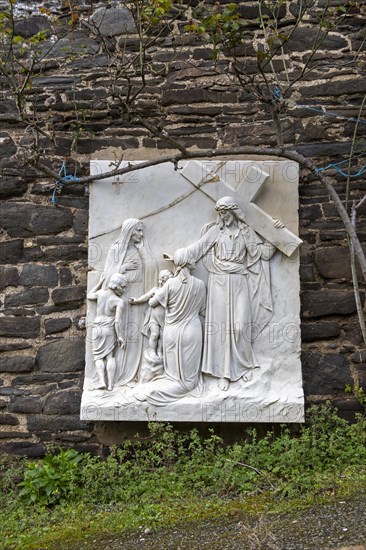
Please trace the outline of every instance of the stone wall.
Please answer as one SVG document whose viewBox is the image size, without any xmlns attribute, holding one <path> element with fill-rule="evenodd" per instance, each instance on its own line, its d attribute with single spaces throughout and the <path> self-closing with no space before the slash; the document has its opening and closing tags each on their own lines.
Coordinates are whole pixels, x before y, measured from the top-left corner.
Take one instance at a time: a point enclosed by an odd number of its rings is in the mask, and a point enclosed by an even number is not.
<svg viewBox="0 0 366 550">
<path fill-rule="evenodd" d="M 1 196 L 0 273 L 1 312 L 0 326 L 0 449 L 6 452 L 36 456 L 42 454 L 49 442 L 100 453 L 102 442 L 109 443 L 135 430 L 134 426 L 100 426 L 78 420 L 84 364 L 84 328 L 87 252 L 88 196 L 83 184 L 71 183 L 58 198 L 56 208 L 50 204 L 51 184 L 15 157 L 27 138 L 24 125 L 14 121 L 14 103 L 5 91 L 0 107 Z M 132 56 L 139 49 L 133 22 L 116 1 L 105 13 L 101 3 L 83 2 L 80 9 L 80 19 L 72 32 L 48 54 L 42 65 L 42 74 L 33 80 L 29 98 L 45 116 L 58 138 L 52 157 L 53 168 L 58 169 L 62 160 L 70 156 L 77 159 L 78 175 L 87 174 L 90 159 L 99 158 L 115 160 L 123 153 L 126 159 L 151 159 L 167 153 L 172 143 L 154 137 L 142 126 L 128 121 L 111 91 L 107 56 L 103 50 L 103 37 L 111 52 L 123 49 Z M 304 242 L 301 253 L 303 364 L 304 385 L 308 403 L 331 399 L 348 418 L 360 408 L 358 401 L 344 392 L 346 384 L 366 386 L 366 356 L 359 327 L 351 279 L 350 260 L 345 230 L 333 204 L 315 176 L 303 173 L 300 185 L 300 235 Z M 189 148 L 214 148 L 218 146 L 275 144 L 275 133 L 268 108 L 234 83 L 223 57 L 213 64 L 212 49 L 194 36 L 183 32 L 183 23 L 178 21 L 174 36 L 163 36 L 148 52 L 151 71 L 138 102 L 139 109 L 153 121 L 162 120 L 168 133 Z M 312 158 L 320 166 L 347 158 L 350 152 L 355 123 L 364 92 L 363 68 L 365 63 L 363 17 L 366 2 L 359 2 L 359 7 L 350 7 L 340 26 L 329 34 L 314 57 L 314 71 L 295 84 L 283 123 L 285 143 L 296 145 L 297 151 Z M 290 76 L 297 74 L 313 43 L 319 21 L 315 11 L 283 53 Z M 240 8 L 243 17 L 249 21 L 246 44 L 236 54 L 246 65 L 248 74 L 255 73 L 255 56 L 252 45 L 257 33 L 258 2 L 242 2 Z M 52 39 L 48 17 L 23 12 L 20 5 L 16 32 L 26 37 L 44 28 Z M 351 201 L 365 194 L 366 182 L 361 176 L 350 181 Z M 280 24 L 284 29 L 294 16 L 294 2 L 288 2 L 280 11 Z M 366 235 L 366 207 L 358 215 L 358 234 L 363 241 Z M 75 150 L 71 151 L 76 112 L 82 129 Z M 37 2 L 59 12 L 65 13 L 67 2 Z M 345 199 L 346 179 L 337 175 L 334 186 Z M 96 37 L 82 21 L 92 17 L 101 35 Z M 338 116 L 325 116 L 306 107 L 325 108 Z M 360 138 L 365 135 L 365 125 L 360 124 L 357 131 Z M 76 162 L 69 160 L 69 167 L 74 169 Z M 282 74 L 283 65 L 275 69 Z M 336 6 L 345 2 L 330 2 Z"/>
</svg>

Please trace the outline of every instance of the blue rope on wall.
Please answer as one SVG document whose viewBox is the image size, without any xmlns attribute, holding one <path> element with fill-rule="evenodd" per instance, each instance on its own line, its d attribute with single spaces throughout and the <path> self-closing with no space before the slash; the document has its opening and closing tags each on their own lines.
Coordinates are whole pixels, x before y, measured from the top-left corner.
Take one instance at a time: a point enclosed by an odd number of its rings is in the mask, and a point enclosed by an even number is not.
<svg viewBox="0 0 366 550">
<path fill-rule="evenodd" d="M 343 170 L 339 167 L 341 165 L 349 162 L 349 161 L 366 155 L 366 153 L 361 153 L 348 158 L 336 163 L 331 163 L 323 167 L 319 168 L 315 170 L 315 174 L 329 169 L 333 169 L 343 176 L 348 178 L 348 177 L 352 178 L 353 177 L 358 177 L 363 174 L 366 170 L 366 165 L 361 166 L 357 172 L 352 174 L 353 173 L 348 173 Z"/>
<path fill-rule="evenodd" d="M 56 205 L 56 194 L 60 194 L 63 188 L 70 182 L 77 182 L 81 179 L 73 175 L 67 175 L 66 162 L 64 160 L 59 171 L 59 179 L 55 182 L 53 191 L 52 196 L 50 200 L 52 205 Z"/>
<path fill-rule="evenodd" d="M 324 116 L 330 116 L 339 118 L 343 119 L 360 124 L 366 125 L 366 120 L 362 119 L 358 119 L 354 117 L 348 117 L 337 113 L 332 111 L 327 111 L 321 108 L 318 108 L 300 104 L 296 104 L 296 107 L 303 108 L 319 113 L 320 113 Z"/>
<path fill-rule="evenodd" d="M 350 173 L 346 172 L 339 167 L 341 165 L 361 156 L 365 156 L 366 153 L 361 153 L 350 158 L 335 163 L 331 163 L 323 167 L 316 169 L 314 173 L 318 173 L 330 169 L 336 170 L 338 173 L 347 178 L 355 178 L 361 176 L 366 170 L 366 165 L 361 166 L 356 173 Z M 359 124 L 366 125 L 366 120 L 359 118 L 344 116 L 332 111 L 327 111 L 323 108 L 310 106 L 301 104 L 295 104 L 295 107 L 302 108 L 321 114 L 325 117 L 330 116 L 353 122 Z M 276 84 L 272 88 L 273 102 L 281 102 L 283 99 L 281 88 Z"/>
</svg>

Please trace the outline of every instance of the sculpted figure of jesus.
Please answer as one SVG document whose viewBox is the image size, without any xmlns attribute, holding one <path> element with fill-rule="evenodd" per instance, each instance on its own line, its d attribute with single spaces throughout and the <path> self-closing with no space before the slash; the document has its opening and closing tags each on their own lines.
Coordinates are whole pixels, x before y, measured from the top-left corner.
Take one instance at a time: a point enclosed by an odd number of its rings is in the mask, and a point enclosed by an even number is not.
<svg viewBox="0 0 366 550">
<path fill-rule="evenodd" d="M 116 365 L 115 354 L 117 347 L 124 347 L 123 332 L 123 319 L 122 315 L 125 305 L 125 301 L 121 298 L 127 285 L 127 279 L 123 274 L 116 273 L 111 276 L 108 285 L 108 289 L 100 289 L 100 283 L 88 293 L 87 298 L 97 302 L 97 315 L 94 321 L 92 331 L 92 350 L 98 381 L 93 389 L 105 389 L 112 390 L 113 388 L 116 370 Z"/>
<path fill-rule="evenodd" d="M 273 313 L 269 261 L 275 251 L 275 247 L 256 233 L 246 222 L 243 213 L 233 197 L 227 196 L 218 200 L 216 204 L 217 221 L 204 227 L 202 238 L 188 247 L 194 261 L 204 257 L 204 264 L 209 273 L 207 296 L 206 321 L 202 367 L 202 372 L 218 378 L 220 390 L 227 391 L 230 383 L 238 380 L 246 375 L 249 369 L 253 369 L 259 366 L 253 350 L 251 331 L 254 325 L 262 330 L 268 323 Z M 274 220 L 275 227 L 284 227 L 280 221 Z"/>
</svg>

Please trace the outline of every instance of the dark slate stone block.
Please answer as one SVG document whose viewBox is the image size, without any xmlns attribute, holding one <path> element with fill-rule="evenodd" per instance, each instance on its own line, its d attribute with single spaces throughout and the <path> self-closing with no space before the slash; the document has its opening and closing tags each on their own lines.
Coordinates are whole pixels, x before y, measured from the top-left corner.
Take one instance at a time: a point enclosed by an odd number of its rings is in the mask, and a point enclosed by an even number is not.
<svg viewBox="0 0 366 550">
<path fill-rule="evenodd" d="M 60 391 L 50 396 L 47 400 L 45 404 L 44 411 L 43 409 L 44 414 L 53 415 L 61 414 L 64 415 L 76 415 L 80 412 L 81 395 L 81 391 L 73 389 L 71 390 Z"/>
<path fill-rule="evenodd" d="M 3 432 L 5 431 L 0 431 L 0 439 L 24 439 L 31 438 L 32 434 L 24 432 L 14 431 L 13 432 L 9 431 Z"/>
<path fill-rule="evenodd" d="M 301 92 L 304 97 L 309 97 L 311 98 L 319 96 L 325 96 L 332 97 L 351 94 L 363 94 L 365 90 L 365 83 L 363 78 L 348 78 L 345 80 L 331 81 L 321 84 L 317 84 L 312 86 L 302 87 Z"/>
<path fill-rule="evenodd" d="M 325 202 L 324 204 L 323 202 L 323 208 L 324 216 L 327 218 L 335 218 L 339 217 L 338 211 L 335 205 L 332 203 Z"/>
<path fill-rule="evenodd" d="M 73 219 L 72 213 L 68 209 L 59 207 L 55 208 L 46 206 L 38 208 L 42 208 L 32 216 L 32 228 L 36 235 L 42 234 L 57 233 L 64 231 L 72 227 Z"/>
<path fill-rule="evenodd" d="M 327 315 L 346 315 L 354 313 L 356 310 L 356 306 L 353 291 L 335 290 L 325 290 L 313 291 L 306 291 L 302 293 L 301 298 L 303 316 L 307 318 L 312 318 L 321 317 Z"/>
<path fill-rule="evenodd" d="M 28 430 L 32 432 L 40 432 L 44 431 L 55 432 L 81 430 L 87 430 L 89 426 L 87 422 L 79 420 L 79 416 L 65 415 L 50 416 L 40 415 L 30 415 L 28 418 Z"/>
<path fill-rule="evenodd" d="M 73 279 L 72 273 L 71 273 L 70 269 L 66 268 L 60 268 L 59 273 L 60 285 L 63 286 L 68 286 L 72 285 Z"/>
<path fill-rule="evenodd" d="M 326 221 L 322 220 L 316 221 L 311 224 L 311 228 L 314 230 L 318 230 L 318 228 L 321 232 L 324 230 L 328 230 L 337 231 L 342 230 L 343 223 L 340 218 L 337 220 L 332 220 Z"/>
<path fill-rule="evenodd" d="M 324 142 L 309 144 L 296 144 L 296 151 L 302 155 L 315 158 L 324 156 L 329 157 L 348 155 L 350 153 L 351 143 L 347 141 L 345 142 Z M 341 220 L 339 224 L 342 230 L 342 223 Z"/>
<path fill-rule="evenodd" d="M 52 292 L 51 296 L 53 301 L 55 305 L 74 304 L 72 305 L 80 304 L 80 305 L 84 302 L 86 295 L 86 291 L 85 287 L 81 286 L 72 286 L 68 287 L 61 287 L 57 288 Z"/>
<path fill-rule="evenodd" d="M 37 287 L 28 289 L 19 293 L 8 295 L 5 298 L 5 308 L 27 305 L 39 304 L 43 304 L 47 302 L 49 296 L 48 289 L 41 287 Z"/>
<path fill-rule="evenodd" d="M 42 444 L 27 442 L 9 442 L 3 443 L 3 441 L 0 445 L 0 451 L 7 454 L 14 455 L 25 456 L 29 458 L 36 458 L 44 456 L 46 449 Z"/>
<path fill-rule="evenodd" d="M 163 105 L 183 104 L 187 105 L 187 104 L 207 102 L 223 104 L 221 103 L 235 103 L 237 100 L 237 94 L 233 92 L 228 92 L 222 93 L 198 87 L 193 88 L 181 89 L 167 89 L 163 90 L 162 101 Z M 247 135 L 250 134 L 250 130 L 246 133 L 243 129 L 243 135 Z M 234 135 L 231 137 L 234 139 Z"/>
<path fill-rule="evenodd" d="M 45 320 L 45 331 L 46 335 L 48 335 L 68 330 L 72 324 L 72 322 L 70 318 L 58 318 L 54 319 L 49 319 Z"/>
<path fill-rule="evenodd" d="M 20 350 L 32 348 L 32 344 L 31 344 L 27 342 L 12 342 L 14 343 L 4 344 L 0 344 L 0 352 L 6 352 Z"/>
<path fill-rule="evenodd" d="M 20 178 L 13 177 L 7 176 L 2 176 L 0 179 L 0 199 L 15 197 L 24 195 L 27 190 L 28 186 L 27 182 Z M 1 153 L 1 147 L 0 150 Z"/>
<path fill-rule="evenodd" d="M 324 395 L 344 392 L 347 384 L 353 385 L 351 373 L 345 356 L 340 354 L 327 354 L 323 356 L 319 353 L 307 352 L 302 353 L 302 367 L 304 383 L 304 390 L 307 395 Z"/>
<path fill-rule="evenodd" d="M 301 206 L 299 210 L 299 219 L 302 220 L 306 220 L 313 221 L 317 219 L 322 219 L 323 215 L 321 208 L 319 204 L 311 204 L 313 205 L 305 206 Z"/>
<path fill-rule="evenodd" d="M 67 100 L 72 101 L 77 100 L 88 101 L 92 101 L 96 99 L 103 99 L 107 98 L 108 94 L 107 90 L 104 88 L 85 88 L 65 93 Z"/>
<path fill-rule="evenodd" d="M 71 380 L 67 381 L 67 380 L 63 381 L 60 381 L 58 385 L 59 389 L 75 389 L 75 381 Z"/>
<path fill-rule="evenodd" d="M 72 183 L 62 190 L 63 195 L 79 196 L 83 197 L 85 194 L 85 187 L 83 184 L 79 184 L 73 181 Z M 45 195 L 50 197 L 52 193 L 50 185 L 48 184 L 35 183 L 32 187 L 32 194 L 39 195 Z"/>
<path fill-rule="evenodd" d="M 362 28 L 362 30 L 355 32 L 350 35 L 352 46 L 353 51 L 357 52 L 358 51 L 364 51 L 366 50 L 366 46 L 365 39 L 366 35 L 365 28 Z"/>
<path fill-rule="evenodd" d="M 358 383 L 359 387 L 363 389 L 366 393 L 366 364 L 358 364 L 355 369 L 357 373 L 358 379 Z"/>
<path fill-rule="evenodd" d="M 316 341 L 326 339 L 337 338 L 341 333 L 341 329 L 337 323 L 329 322 L 317 322 L 313 323 L 302 323 L 301 328 L 302 340 L 306 342 Z"/>
<path fill-rule="evenodd" d="M 4 309 L 3 312 L 6 316 L 27 317 L 34 316 L 36 311 L 29 306 L 24 306 L 26 307 L 22 307 L 8 308 Z"/>
<path fill-rule="evenodd" d="M 85 210 L 80 210 L 75 213 L 74 220 L 74 230 L 76 234 L 81 235 L 86 235 L 88 230 L 88 212 Z"/>
<path fill-rule="evenodd" d="M 14 142 L 8 133 L 4 132 L 0 132 L 0 155 L 2 159 L 11 157 L 17 152 L 17 148 Z"/>
<path fill-rule="evenodd" d="M 78 153 L 83 154 L 90 154 L 103 149 L 110 147 L 120 147 L 125 150 L 126 149 L 137 149 L 140 145 L 138 139 L 134 137 L 124 137 L 122 138 L 112 137 L 105 139 L 99 137 L 94 139 L 82 138 L 78 141 Z"/>
<path fill-rule="evenodd" d="M 315 275 L 313 265 L 309 264 L 307 265 L 300 265 L 300 280 L 303 282 L 315 282 Z"/>
<path fill-rule="evenodd" d="M 332 231 L 324 230 L 326 231 L 320 231 L 319 235 L 321 241 L 343 241 L 346 237 L 346 231 L 344 230 Z"/>
<path fill-rule="evenodd" d="M 314 253 L 314 258 L 316 269 L 323 278 L 346 279 L 350 280 L 352 276 L 351 269 L 351 265 L 349 248 L 345 246 L 335 246 L 331 247 L 317 248 Z M 357 263 L 358 272 L 360 276 L 360 269 Z"/>
<path fill-rule="evenodd" d="M 35 264 L 25 264 L 20 276 L 20 284 L 24 286 L 35 286 L 50 287 L 54 287 L 58 285 L 58 275 L 56 267 L 52 266 L 42 266 Z"/>
<path fill-rule="evenodd" d="M 78 372 L 84 370 L 85 358 L 85 342 L 83 338 L 72 338 L 68 339 L 64 339 L 49 343 L 39 348 L 37 356 L 37 364 L 40 371 L 53 373 L 64 372 Z"/>
<path fill-rule="evenodd" d="M 0 414 L 0 425 L 11 425 L 16 426 L 14 425 L 19 425 L 19 420 L 16 416 L 9 414 Z"/>
<path fill-rule="evenodd" d="M 338 409 L 338 415 L 349 423 L 353 423 L 357 422 L 356 415 L 360 415 L 364 412 L 364 408 L 358 400 L 355 398 L 348 397 L 344 399 L 332 399 L 331 404 Z"/>
<path fill-rule="evenodd" d="M 57 383 L 51 383 L 49 384 L 41 384 L 37 386 L 35 385 L 24 384 L 22 389 L 23 395 L 24 396 L 32 396 L 30 397 L 39 396 L 44 396 L 49 394 L 59 389 Z M 12 385 L 14 386 L 13 382 Z"/>
<path fill-rule="evenodd" d="M 43 254 L 45 261 L 61 261 L 65 262 L 82 260 L 87 258 L 87 246 L 78 245 L 67 245 L 63 246 L 62 245 L 46 249 Z"/>
<path fill-rule="evenodd" d="M 293 52 L 310 50 L 311 51 L 316 41 L 322 40 L 321 49 L 328 50 L 338 50 L 347 47 L 347 41 L 341 36 L 333 34 L 328 35 L 323 31 L 316 28 L 313 29 L 308 27 L 309 28 L 298 28 L 294 30 L 289 41 L 285 42 L 283 47 L 285 52 L 293 54 Z"/>
<path fill-rule="evenodd" d="M 60 236 L 37 236 L 37 244 L 43 246 L 61 246 L 73 244 L 82 244 L 85 242 L 85 238 L 80 236 L 75 235 L 71 236 L 67 235 Z"/>
<path fill-rule="evenodd" d="M 12 386 L 31 386 L 35 384 L 45 384 L 61 382 L 65 380 L 72 380 L 76 385 L 79 379 L 79 374 L 67 373 L 60 374 L 58 373 L 35 373 L 35 374 L 24 376 L 18 376 L 12 380 Z"/>
<path fill-rule="evenodd" d="M 2 100 L 0 104 L 0 120 L 8 122 L 9 121 L 14 122 L 14 119 L 18 118 L 17 117 L 17 109 L 15 100 L 2 98 Z"/>
<path fill-rule="evenodd" d="M 70 197 L 61 195 L 61 196 L 57 198 L 57 204 L 58 206 L 62 206 L 69 207 L 77 209 L 87 209 L 88 207 L 88 197 Z"/>
<path fill-rule="evenodd" d="M 366 350 L 364 349 L 359 351 L 358 351 L 353 354 L 352 355 L 350 358 L 351 361 L 355 363 L 366 363 Z"/>
<path fill-rule="evenodd" d="M 54 306 L 56 305 L 48 306 L 41 306 L 36 308 L 36 311 L 38 315 L 50 315 L 54 313 L 59 313 L 62 311 L 67 311 L 71 309 L 76 309 L 80 306 L 79 305 L 68 304 L 61 306 Z"/>
<path fill-rule="evenodd" d="M 35 358 L 30 356 L 13 356 L 11 357 L 0 357 L 0 372 L 19 373 L 28 372 L 32 372 L 35 362 Z"/>
<path fill-rule="evenodd" d="M 83 70 L 83 71 L 92 69 L 94 70 L 100 71 L 100 67 L 106 66 L 110 59 L 109 57 L 103 54 L 98 54 L 94 56 L 85 57 L 73 60 L 69 65 L 69 68 L 73 70 L 79 71 Z"/>
<path fill-rule="evenodd" d="M 261 15 L 267 16 L 271 16 L 271 10 L 267 6 L 263 6 L 260 13 L 257 2 L 254 3 L 254 5 L 250 5 L 247 1 L 239 4 L 238 8 L 238 12 L 242 18 L 247 20 L 254 19 L 254 25 L 257 26 L 257 20 Z M 278 19 L 282 19 L 286 14 L 286 7 L 284 4 L 279 6 L 278 13 Z M 220 2 L 223 4 L 224 2 Z"/>
<path fill-rule="evenodd" d="M 30 414 L 34 414 L 41 413 L 43 408 L 44 400 L 39 397 L 31 397 L 15 396 L 17 397 L 12 397 L 7 409 L 11 412 L 23 413 Z"/>
<path fill-rule="evenodd" d="M 51 31 L 51 26 L 49 20 L 46 16 L 41 15 L 37 15 L 22 19 L 16 19 L 14 25 L 14 29 L 15 35 L 19 35 L 26 38 L 29 38 L 35 35 L 41 31 L 45 31 L 49 34 Z"/>
<path fill-rule="evenodd" d="M 58 76 L 54 75 L 52 76 L 47 76 L 37 77 L 33 79 L 34 87 L 39 87 L 43 89 L 52 88 L 57 88 L 58 90 L 69 89 L 80 82 L 80 76 L 74 76 L 70 75 L 66 76 Z"/>
<path fill-rule="evenodd" d="M 347 398 L 336 399 L 332 401 L 332 405 L 342 411 L 346 411 L 363 412 L 364 408 L 362 404 L 354 397 L 345 397 Z"/>
<path fill-rule="evenodd" d="M 73 221 L 73 217 L 71 211 L 67 209 L 26 203 L 21 203 L 10 202 L 2 204 L 2 210 L 1 225 L 11 237 L 27 237 L 42 234 L 54 234 L 71 228 Z"/>
<path fill-rule="evenodd" d="M 28 262 L 45 261 L 45 257 L 44 253 L 38 244 L 37 246 L 25 247 L 23 257 L 24 261 Z"/>
<path fill-rule="evenodd" d="M 14 317 L 1 317 L 0 322 L 0 336 L 8 337 L 23 338 L 35 338 L 39 335 L 40 331 L 40 318 L 38 317 L 34 318 L 24 317 L 20 323 L 18 318 Z"/>
<path fill-rule="evenodd" d="M 26 179 L 37 177 L 37 173 L 35 169 L 33 169 L 28 165 L 26 163 L 22 164 L 18 162 L 14 164 L 14 158 L 2 158 L 2 160 L 0 156 L 0 169 L 1 175 L 5 176 L 14 177 L 20 177 Z"/>
<path fill-rule="evenodd" d="M 18 286 L 19 282 L 19 278 L 18 271 L 16 267 L 0 267 L 0 290 L 4 289 L 9 286 L 14 286 L 14 287 Z"/>
<path fill-rule="evenodd" d="M 83 431 L 78 431 L 80 432 L 68 433 L 63 433 L 57 434 L 56 439 L 58 441 L 62 442 L 77 443 L 81 443 L 87 441 L 92 437 L 92 433 L 86 433 Z M 81 451 L 83 452 L 87 452 L 86 449 L 85 451 Z"/>
<path fill-rule="evenodd" d="M 23 394 L 23 390 L 21 390 L 6 386 L 0 386 L 0 395 L 5 396 L 12 396 L 21 395 Z"/>
<path fill-rule="evenodd" d="M 5 241 L 0 242 L 0 262 L 10 264 L 18 263 L 21 259 L 23 254 L 23 239 L 16 239 L 15 240 Z"/>
<path fill-rule="evenodd" d="M 53 44 L 48 41 L 42 44 L 42 50 L 47 54 L 47 58 L 64 58 L 69 55 L 78 56 L 82 56 L 91 55 L 97 53 L 100 47 L 100 46 L 94 39 L 90 38 L 85 31 L 73 31 L 71 35 L 61 39 L 57 42 Z"/>
</svg>

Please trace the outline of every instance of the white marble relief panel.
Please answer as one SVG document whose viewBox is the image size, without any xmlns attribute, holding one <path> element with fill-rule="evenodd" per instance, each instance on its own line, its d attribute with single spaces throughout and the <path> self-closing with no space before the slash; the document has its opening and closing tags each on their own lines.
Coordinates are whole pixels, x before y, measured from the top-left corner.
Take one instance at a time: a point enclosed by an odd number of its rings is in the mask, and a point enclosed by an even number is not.
<svg viewBox="0 0 366 550">
<path fill-rule="evenodd" d="M 301 241 L 298 237 L 298 168 L 296 163 L 288 161 L 194 160 L 179 163 L 177 169 L 170 163 L 150 167 L 117 178 L 97 181 L 90 188 L 89 255 L 86 369 L 81 413 L 84 420 L 232 422 L 303 422 L 303 397 L 300 356 L 299 248 Z M 91 173 L 96 174 L 110 169 L 110 161 L 92 161 Z"/>
</svg>

